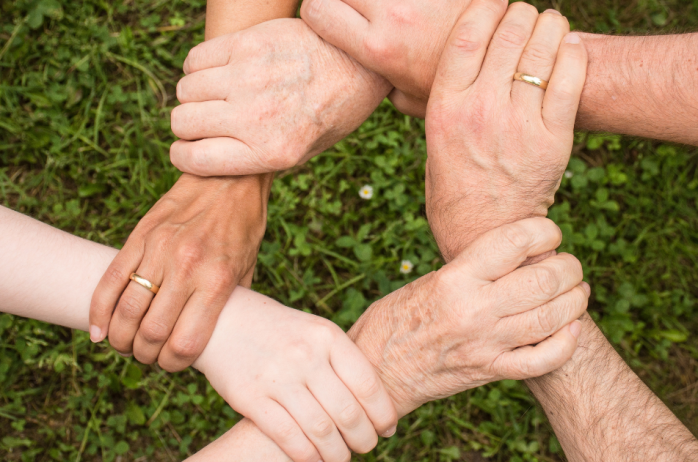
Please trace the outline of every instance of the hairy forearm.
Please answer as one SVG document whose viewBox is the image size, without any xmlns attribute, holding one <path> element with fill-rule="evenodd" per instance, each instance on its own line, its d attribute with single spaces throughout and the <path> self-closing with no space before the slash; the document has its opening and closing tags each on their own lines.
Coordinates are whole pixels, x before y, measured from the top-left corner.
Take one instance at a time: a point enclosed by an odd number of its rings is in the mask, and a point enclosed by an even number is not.
<svg viewBox="0 0 698 462">
<path fill-rule="evenodd" d="M 577 119 L 577 129 L 604 131 L 689 144 L 698 146 L 698 126 L 694 123 L 698 116 L 698 34 L 623 37 L 589 34 L 581 34 L 589 56 L 587 77 Z"/>
<path fill-rule="evenodd" d="M 685 461 L 698 459 L 698 443 L 691 433 L 623 361 L 587 314 L 582 318 L 583 328 L 579 346 L 572 359 L 563 367 L 542 377 L 528 380 L 527 384 L 543 406 L 568 459 L 572 461 L 623 461 L 641 460 L 664 461 Z"/>
</svg>

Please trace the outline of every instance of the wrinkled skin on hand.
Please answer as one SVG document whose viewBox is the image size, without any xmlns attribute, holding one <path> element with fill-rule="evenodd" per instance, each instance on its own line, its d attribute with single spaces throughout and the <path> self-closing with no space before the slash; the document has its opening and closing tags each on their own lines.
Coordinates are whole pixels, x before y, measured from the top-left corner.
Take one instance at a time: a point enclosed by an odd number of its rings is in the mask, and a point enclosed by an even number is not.
<svg viewBox="0 0 698 462">
<path fill-rule="evenodd" d="M 527 258 L 554 250 L 562 240 L 559 228 L 548 219 L 534 218 L 503 226 L 484 234 L 456 259 L 438 271 L 423 277 L 373 304 L 348 333 L 377 369 L 397 406 L 399 415 L 404 415 L 426 402 L 445 397 L 500 379 L 521 379 L 543 375 L 561 366 L 572 356 L 581 327 L 576 319 L 586 311 L 590 287 L 582 281 L 582 268 L 577 259 L 570 254 L 559 254 L 536 264 L 518 268 Z"/>
<path fill-rule="evenodd" d="M 177 85 L 177 94 L 181 104 L 172 111 L 172 130 L 180 139 L 171 146 L 171 161 L 182 171 L 203 176 L 238 175 L 279 171 L 298 165 L 335 144 L 357 128 L 373 112 L 390 90 L 389 82 L 364 68 L 343 52 L 321 39 L 301 19 L 279 19 L 202 43 L 190 51 L 184 66 L 186 75 Z"/>
<path fill-rule="evenodd" d="M 367 68 L 385 77 L 396 88 L 389 96 L 398 109 L 407 114 L 424 118 L 428 99 L 440 57 L 449 36 L 457 20 L 469 5 L 471 0 L 304 0 L 301 9 L 301 17 L 321 37 L 346 52 Z"/>
<path fill-rule="evenodd" d="M 572 150 L 574 122 L 586 74 L 586 51 L 577 34 L 569 34 L 569 25 L 564 17 L 555 12 L 538 13 L 534 6 L 519 2 L 493 10 L 491 0 L 474 0 L 455 27 L 443 54 L 428 107 L 426 122 L 426 133 L 428 153 L 426 180 L 427 215 L 439 247 L 448 262 L 479 234 L 502 224 L 534 216 L 545 216 L 552 203 Z M 530 73 L 550 82 L 546 90 L 512 79 L 517 71 Z M 566 36 L 578 40 L 574 43 L 565 41 Z"/>
</svg>

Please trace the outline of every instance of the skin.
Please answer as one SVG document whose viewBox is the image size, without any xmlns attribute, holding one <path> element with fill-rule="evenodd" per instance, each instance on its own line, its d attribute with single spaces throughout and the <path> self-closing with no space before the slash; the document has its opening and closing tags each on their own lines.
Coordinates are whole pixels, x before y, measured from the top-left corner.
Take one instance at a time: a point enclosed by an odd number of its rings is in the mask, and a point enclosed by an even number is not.
<svg viewBox="0 0 698 462">
<path fill-rule="evenodd" d="M 588 34 L 581 34 L 589 56 L 588 72 L 576 123 L 577 129 L 605 131 L 689 144 L 698 145 L 698 129 L 693 122 L 698 116 L 698 94 L 695 90 L 698 81 L 696 48 L 698 44 L 698 34 L 688 34 L 660 36 L 620 37 Z M 300 14 L 311 28 L 326 40 L 346 52 L 367 68 L 387 78 L 396 87 L 391 96 L 398 109 L 408 114 L 424 117 L 438 62 L 453 24 L 468 5 L 469 0 L 321 0 L 304 0 Z"/>
<path fill-rule="evenodd" d="M 574 352 L 581 326 L 575 319 L 586 310 L 589 289 L 582 281 L 581 264 L 571 255 L 561 255 L 524 268 L 516 268 L 528 257 L 552 250 L 560 244 L 561 232 L 550 220 L 538 218 L 519 222 L 487 233 L 450 264 L 374 304 L 348 336 L 327 320 L 288 308 L 260 294 L 238 286 L 225 305 L 208 345 L 194 365 L 235 409 L 248 414 L 259 426 L 246 419 L 200 456 L 215 460 L 258 460 L 264 454 L 271 460 L 288 460 L 285 451 L 294 461 L 349 460 L 350 455 L 331 452 L 337 445 L 323 432 L 308 435 L 315 445 L 304 445 L 298 434 L 304 425 L 302 413 L 294 413 L 291 405 L 316 406 L 307 397 L 312 393 L 330 415 L 337 409 L 346 427 L 362 427 L 361 415 L 348 410 L 360 408 L 351 402 L 354 395 L 380 432 L 393 433 L 396 415 L 391 400 L 401 416 L 425 402 L 495 380 L 542 375 L 561 366 Z M 0 311 L 84 330 L 88 328 L 90 296 L 101 273 L 115 256 L 117 251 L 73 236 L 0 206 L 0 252 L 5 256 L 0 263 Z M 318 415 L 310 428 L 322 431 L 329 423 Z M 340 426 L 343 438 L 351 442 L 352 429 Z M 284 405 L 293 417 L 279 411 Z M 378 319 L 392 319 L 388 327 Z M 375 370 L 367 358 L 379 366 Z"/>
<path fill-rule="evenodd" d="M 546 201 L 558 186 L 557 182 L 539 184 L 543 189 L 526 183 L 534 174 L 529 168 L 542 153 L 546 160 L 538 169 L 554 168 L 557 180 L 561 176 L 559 166 L 567 163 L 574 115 L 577 111 L 573 100 L 580 92 L 565 87 L 584 74 L 584 41 L 566 40 L 559 49 L 543 47 L 545 41 L 558 36 L 566 30 L 560 17 L 542 14 L 536 22 L 520 23 L 518 27 L 529 37 L 527 47 L 535 47 L 536 53 L 527 53 L 519 47 L 509 47 L 510 56 L 491 63 L 488 52 L 478 77 L 488 80 L 487 65 L 500 69 L 510 60 L 520 69 L 535 68 L 544 73 L 552 71 L 547 92 L 516 82 L 508 82 L 503 105 L 513 109 L 520 105 L 519 111 L 530 125 L 541 115 L 545 126 L 537 131 L 551 149 L 547 151 L 536 143 L 542 138 L 528 139 L 526 130 L 506 126 L 507 117 L 500 115 L 494 119 L 483 118 L 473 97 L 477 92 L 477 80 L 459 95 L 451 93 L 449 74 L 458 77 L 453 85 L 469 85 L 463 71 L 478 63 L 466 63 L 485 54 L 467 47 L 465 66 L 457 72 L 448 72 L 446 56 L 440 65 L 427 113 L 427 132 L 430 175 L 440 180 L 431 189 L 437 193 L 427 196 L 431 225 L 446 258 L 467 248 L 469 239 L 491 226 L 498 226 L 509 219 L 517 219 L 523 214 L 535 215 L 547 212 Z M 572 461 L 643 460 L 694 460 L 698 455 L 698 443 L 688 430 L 625 364 L 587 314 L 581 317 L 584 326 L 579 347 L 571 360 L 558 370 L 526 382 L 544 408 L 568 459 Z M 498 194 L 482 195 L 473 202 L 473 194 L 452 194 L 467 187 L 472 179 L 496 187 L 499 176 L 504 175 L 509 179 L 504 200 Z M 471 146 L 479 146 L 486 137 L 486 144 L 497 148 L 487 150 L 489 161 L 473 156 Z M 463 33 L 475 43 L 483 42 L 475 32 L 455 29 L 454 36 Z M 481 212 L 476 220 L 471 219 L 473 210 L 498 210 L 499 216 Z M 519 161 L 499 165 L 508 153 Z M 468 145 L 453 143 L 460 136 L 467 136 Z M 502 209 L 502 203 L 519 203 L 515 209 Z M 517 15 L 518 19 L 535 12 L 530 8 Z M 564 68 L 570 75 L 564 77 L 556 72 Z M 567 104 L 561 102 L 561 97 L 571 97 Z M 528 8 L 520 3 L 512 6 L 521 9 Z M 491 91 L 488 84 L 480 92 Z M 478 177 L 483 173 L 487 173 L 487 179 Z M 460 175 L 450 175 L 455 169 Z M 529 149 L 537 146 L 538 152 Z"/>
<path fill-rule="evenodd" d="M 202 175 L 245 175 L 258 172 L 285 170 L 303 162 L 327 149 L 355 130 L 375 109 L 390 91 L 389 83 L 376 74 L 366 70 L 351 58 L 320 38 L 301 19 L 281 19 L 267 22 L 235 34 L 229 34 L 201 44 L 191 50 L 184 64 L 186 76 L 177 84 L 177 95 L 181 104 L 172 111 L 172 130 L 181 140 L 174 143 L 170 151 L 172 163 L 182 170 Z"/>
<path fill-rule="evenodd" d="M 374 367 L 341 329 L 328 320 L 286 307 L 269 298 L 243 287 L 238 287 L 226 302 L 208 344 L 194 365 L 233 408 L 251 419 L 296 462 L 345 461 L 351 456 L 347 446 L 358 452 L 367 452 L 375 446 L 378 432 L 388 435 L 395 431 L 397 416 L 393 402 Z M 68 234 L 0 206 L 0 252 L 4 256 L 0 265 L 0 311 L 82 330 L 88 330 L 90 297 L 102 274 L 117 255 L 117 251 Z M 565 360 L 571 356 L 574 346 L 567 348 Z"/>
</svg>

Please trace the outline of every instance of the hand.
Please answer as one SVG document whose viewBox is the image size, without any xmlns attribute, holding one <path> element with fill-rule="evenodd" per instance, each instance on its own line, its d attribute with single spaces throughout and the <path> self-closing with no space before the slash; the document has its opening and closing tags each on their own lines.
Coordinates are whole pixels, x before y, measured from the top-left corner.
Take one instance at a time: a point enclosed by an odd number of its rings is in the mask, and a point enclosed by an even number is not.
<svg viewBox="0 0 698 462">
<path fill-rule="evenodd" d="M 572 147 L 574 122 L 586 74 L 587 54 L 578 34 L 570 34 L 567 20 L 556 12 L 538 13 L 534 7 L 517 1 L 506 10 L 506 4 L 487 0 L 474 0 L 455 27 L 442 56 L 427 112 L 426 133 L 428 154 L 426 178 L 427 214 L 437 242 L 448 262 L 478 235 L 492 228 L 527 217 L 546 215 L 569 159 Z M 550 81 L 547 91 L 529 84 L 513 80 L 514 73 L 521 71 Z"/>
<path fill-rule="evenodd" d="M 182 171 L 202 176 L 243 175 L 284 170 L 304 162 L 328 148 L 356 129 L 374 111 L 390 90 L 390 85 L 376 74 L 366 70 L 350 57 L 321 39 L 299 19 L 280 19 L 267 22 L 238 33 L 216 38 L 192 48 L 184 64 L 185 77 L 177 85 L 177 95 L 181 104 L 172 111 L 172 131 L 181 139 L 171 146 L 171 161 Z"/>
<path fill-rule="evenodd" d="M 561 231 L 552 221 L 542 218 L 533 218 L 500 227 L 483 235 L 452 262 L 406 286 L 372 305 L 348 333 L 378 371 L 397 406 L 399 416 L 405 415 L 426 402 L 445 397 L 491 382 L 504 379 L 522 379 L 541 376 L 562 366 L 574 353 L 582 324 L 575 320 L 586 311 L 590 289 L 582 280 L 582 266 L 576 258 L 568 254 L 559 254 L 534 265 L 517 268 L 529 257 L 554 250 L 561 243 Z"/>
<path fill-rule="evenodd" d="M 304 0 L 301 9 L 301 17 L 316 33 L 333 45 L 346 52 L 364 66 L 388 79 L 395 88 L 389 97 L 399 110 L 410 115 L 424 118 L 427 103 L 441 53 L 455 23 L 469 4 L 471 0 Z M 493 8 L 506 7 L 506 0 L 490 0 Z"/>
<path fill-rule="evenodd" d="M 205 374 L 211 384 L 234 409 L 250 419 L 296 462 L 348 462 L 351 456 L 347 446 L 360 454 L 370 451 L 377 443 L 377 433 L 388 436 L 395 432 L 397 418 L 394 406 L 375 370 L 356 346 L 339 327 L 325 319 L 286 307 L 262 295 L 239 287 L 222 313 L 211 340 L 194 366 Z"/>
<path fill-rule="evenodd" d="M 158 361 L 163 369 L 173 372 L 187 368 L 203 350 L 215 326 L 219 313 L 238 282 L 249 285 L 266 224 L 266 206 L 270 185 L 269 179 L 254 177 L 204 179 L 184 174 L 175 185 L 141 220 L 101 280 L 93 296 L 90 313 L 90 330 L 92 341 L 102 341 L 108 334 L 111 345 L 122 355 L 133 354 L 138 361 L 148 364 Z M 129 275 L 135 272 L 161 288 L 157 296 L 138 284 L 129 281 Z"/>
</svg>

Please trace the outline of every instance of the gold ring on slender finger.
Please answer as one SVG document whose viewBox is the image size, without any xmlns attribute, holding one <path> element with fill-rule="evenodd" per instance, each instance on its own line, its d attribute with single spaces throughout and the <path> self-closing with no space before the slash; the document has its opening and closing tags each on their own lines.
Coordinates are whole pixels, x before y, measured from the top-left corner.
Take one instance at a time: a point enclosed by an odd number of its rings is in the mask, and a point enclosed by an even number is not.
<svg viewBox="0 0 698 462">
<path fill-rule="evenodd" d="M 516 80 L 538 87 L 546 91 L 549 82 L 540 78 L 519 72 L 514 74 L 514 80 Z"/>
<path fill-rule="evenodd" d="M 132 273 L 129 278 L 132 281 L 138 284 L 152 292 L 153 294 L 157 294 L 160 289 L 161 288 L 152 283 L 148 280 L 142 277 L 135 273 Z"/>
</svg>

